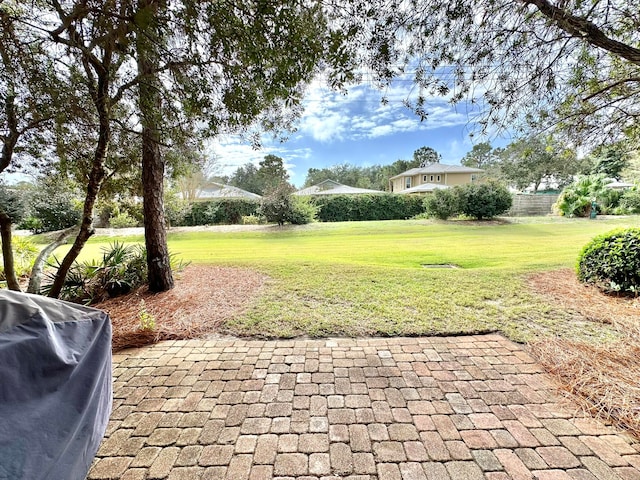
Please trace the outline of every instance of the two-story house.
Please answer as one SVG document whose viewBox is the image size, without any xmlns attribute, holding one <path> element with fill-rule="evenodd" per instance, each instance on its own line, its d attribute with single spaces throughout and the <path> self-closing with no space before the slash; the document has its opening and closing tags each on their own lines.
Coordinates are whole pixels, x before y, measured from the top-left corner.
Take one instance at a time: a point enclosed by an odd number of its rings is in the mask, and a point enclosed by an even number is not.
<svg viewBox="0 0 640 480">
<path fill-rule="evenodd" d="M 474 182 L 483 171 L 477 168 L 473 168 L 457 165 L 450 165 L 438 163 L 432 163 L 427 165 L 411 169 L 389 179 L 389 191 L 401 194 L 421 194 L 433 192 L 435 190 Z"/>
</svg>

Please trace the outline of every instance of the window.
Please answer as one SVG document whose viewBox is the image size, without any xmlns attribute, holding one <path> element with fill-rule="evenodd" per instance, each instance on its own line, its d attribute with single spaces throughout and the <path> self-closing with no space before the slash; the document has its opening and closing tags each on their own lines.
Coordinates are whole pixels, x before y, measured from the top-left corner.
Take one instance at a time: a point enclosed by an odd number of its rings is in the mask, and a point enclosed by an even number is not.
<svg viewBox="0 0 640 480">
<path fill-rule="evenodd" d="M 441 180 L 441 175 L 437 175 L 437 182 L 440 182 Z"/>
<path fill-rule="evenodd" d="M 473 174 L 471 176 L 471 182 L 473 182 L 477 180 L 477 175 Z"/>
<path fill-rule="evenodd" d="M 426 182 L 427 180 L 427 175 L 424 175 L 423 178 L 423 182 Z"/>
<path fill-rule="evenodd" d="M 432 174 L 430 177 L 430 182 L 433 182 L 434 178 L 434 177 Z"/>
<path fill-rule="evenodd" d="M 411 188 L 411 177 L 405 177 L 405 188 Z"/>
</svg>

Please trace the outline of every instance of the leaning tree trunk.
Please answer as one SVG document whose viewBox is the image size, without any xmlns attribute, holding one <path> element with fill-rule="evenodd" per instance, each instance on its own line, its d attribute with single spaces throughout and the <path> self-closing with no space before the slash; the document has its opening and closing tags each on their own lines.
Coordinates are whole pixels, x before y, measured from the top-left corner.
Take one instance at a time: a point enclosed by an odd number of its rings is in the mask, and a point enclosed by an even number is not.
<svg viewBox="0 0 640 480">
<path fill-rule="evenodd" d="M 0 234 L 2 245 L 2 252 L 4 264 L 4 271 L 7 283 L 8 290 L 21 291 L 15 270 L 14 259 L 12 248 L 11 227 L 12 224 L 11 219 L 6 213 L 2 212 L 0 214 Z"/>
<path fill-rule="evenodd" d="M 27 289 L 27 293 L 38 294 L 40 293 L 41 283 L 46 262 L 50 255 L 60 246 L 65 243 L 70 236 L 74 234 L 78 227 L 74 226 L 60 232 L 56 238 L 39 253 L 32 268 Z"/>
<path fill-rule="evenodd" d="M 152 0 L 139 0 L 139 10 L 148 10 L 144 18 L 151 19 L 144 25 L 138 25 L 136 46 L 138 58 L 138 71 L 143 78 L 139 85 L 139 105 L 142 127 L 142 173 L 144 221 L 147 258 L 149 290 L 155 292 L 170 290 L 174 286 L 174 282 L 170 264 L 170 258 L 167 244 L 163 200 L 165 164 L 160 149 L 160 121 L 161 109 L 160 84 L 157 74 L 158 59 L 156 50 L 161 44 L 156 19 L 160 1 Z"/>
<path fill-rule="evenodd" d="M 94 98 L 99 118 L 99 133 L 98 142 L 95 150 L 84 203 L 82 218 L 79 231 L 71 248 L 64 258 L 59 267 L 48 295 L 49 297 L 58 298 L 64 285 L 68 272 L 89 238 L 93 235 L 93 209 L 106 174 L 104 166 L 111 137 L 111 133 L 109 113 L 109 105 L 108 72 L 104 71 L 98 81 L 97 94 Z"/>
</svg>

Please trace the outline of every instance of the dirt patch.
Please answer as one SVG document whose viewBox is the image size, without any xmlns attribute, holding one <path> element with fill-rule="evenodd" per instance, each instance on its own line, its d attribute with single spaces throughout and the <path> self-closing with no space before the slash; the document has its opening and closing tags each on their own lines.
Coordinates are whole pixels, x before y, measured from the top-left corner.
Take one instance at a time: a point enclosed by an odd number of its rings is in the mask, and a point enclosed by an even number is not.
<svg viewBox="0 0 640 480">
<path fill-rule="evenodd" d="M 107 300 L 93 306 L 108 312 L 112 321 L 114 351 L 130 347 L 139 347 L 162 340 L 200 338 L 215 334 L 221 322 L 232 318 L 242 313 L 259 295 L 267 276 L 248 269 L 196 265 L 192 265 L 176 276 L 175 289 L 160 293 L 150 293 L 145 286 L 127 295 Z M 141 330 L 140 313 L 143 308 L 152 316 L 156 327 L 152 330 Z"/>
<path fill-rule="evenodd" d="M 640 372 L 640 298 L 605 295 L 595 287 L 585 285 L 578 281 L 573 270 L 566 269 L 536 274 L 527 279 L 532 290 L 547 297 L 561 307 L 574 312 L 588 320 L 613 325 L 622 339 L 605 345 L 597 345 L 558 338 L 552 338 L 531 344 L 531 350 L 543 366 L 557 381 L 560 389 L 570 393 L 577 402 L 588 412 L 625 430 L 640 440 L 640 389 L 638 385 Z"/>
</svg>

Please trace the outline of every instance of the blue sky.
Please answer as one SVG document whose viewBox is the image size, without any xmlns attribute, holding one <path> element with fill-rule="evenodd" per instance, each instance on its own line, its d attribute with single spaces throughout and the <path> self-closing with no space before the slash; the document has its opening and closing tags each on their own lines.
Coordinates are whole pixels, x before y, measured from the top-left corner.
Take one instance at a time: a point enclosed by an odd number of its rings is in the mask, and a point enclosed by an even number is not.
<svg viewBox="0 0 640 480">
<path fill-rule="evenodd" d="M 283 143 L 265 137 L 263 148 L 257 151 L 239 137 L 232 136 L 222 137 L 212 142 L 210 151 L 216 155 L 218 172 L 229 175 L 240 165 L 250 162 L 257 164 L 266 154 L 274 154 L 283 158 L 295 186 L 302 186 L 309 168 L 322 168 L 341 163 L 348 163 L 363 166 L 392 163 L 399 159 L 410 159 L 416 149 L 422 146 L 432 147 L 441 154 L 443 163 L 459 164 L 462 157 L 472 148 L 473 144 L 486 139 L 476 137 L 472 140 L 469 135 L 474 128 L 464 106 L 454 107 L 448 104 L 446 99 L 433 97 L 427 100 L 428 118 L 421 122 L 418 116 L 402 104 L 403 100 L 412 97 L 411 82 L 401 81 L 383 92 L 389 101 L 385 106 L 380 101 L 383 93 L 367 85 L 353 86 L 346 95 L 335 92 L 318 82 L 311 85 L 305 98 L 305 112 L 298 122 L 298 130 L 289 136 L 289 140 Z M 502 146 L 509 142 L 503 138 L 489 139 L 494 146 Z"/>
</svg>

